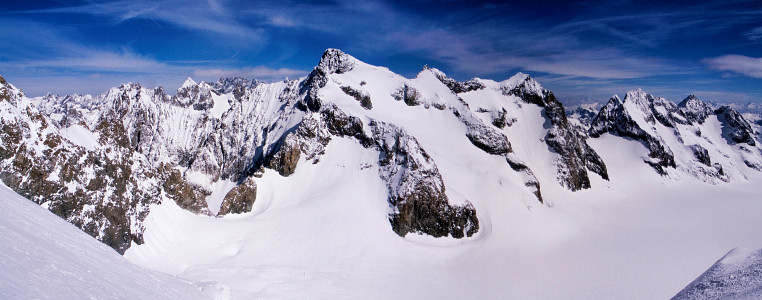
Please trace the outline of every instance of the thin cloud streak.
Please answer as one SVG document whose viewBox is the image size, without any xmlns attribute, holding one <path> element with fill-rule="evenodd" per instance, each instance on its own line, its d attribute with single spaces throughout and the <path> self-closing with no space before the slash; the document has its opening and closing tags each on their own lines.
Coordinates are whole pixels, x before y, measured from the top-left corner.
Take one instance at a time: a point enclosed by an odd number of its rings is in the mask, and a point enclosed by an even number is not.
<svg viewBox="0 0 762 300">
<path fill-rule="evenodd" d="M 123 1 L 100 3 L 92 3 L 84 5 L 29 11 L 27 13 L 79 14 L 107 17 L 113 19 L 115 25 L 134 19 L 141 19 L 158 21 L 174 25 L 178 27 L 196 31 L 207 32 L 255 40 L 261 38 L 261 32 L 241 24 L 218 3 L 210 0 L 206 3 L 194 1 L 189 2 L 181 1 L 160 1 L 129 0 Z"/>
<path fill-rule="evenodd" d="M 702 62 L 708 65 L 712 69 L 722 71 L 728 71 L 737 73 L 756 78 L 762 78 L 762 58 L 756 58 L 740 55 L 725 55 L 720 57 L 704 59 Z"/>
</svg>

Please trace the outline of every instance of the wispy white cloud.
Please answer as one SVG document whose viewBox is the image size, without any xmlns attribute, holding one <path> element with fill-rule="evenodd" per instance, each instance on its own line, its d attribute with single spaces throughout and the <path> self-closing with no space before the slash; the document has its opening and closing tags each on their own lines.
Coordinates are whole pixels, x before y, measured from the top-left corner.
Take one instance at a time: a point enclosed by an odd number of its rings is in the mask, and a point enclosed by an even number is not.
<svg viewBox="0 0 762 300">
<path fill-rule="evenodd" d="M 299 24 L 292 18 L 281 15 L 273 15 L 268 18 L 270 24 L 274 26 L 281 27 L 295 27 Z"/>
<path fill-rule="evenodd" d="M 740 55 L 726 55 L 718 57 L 705 59 L 701 61 L 707 65 L 712 69 L 722 71 L 728 71 L 756 78 L 762 78 L 762 58 L 757 58 Z"/>
<path fill-rule="evenodd" d="M 752 41 L 758 41 L 762 42 L 762 27 L 757 27 L 743 34 L 748 39 Z"/>
<path fill-rule="evenodd" d="M 83 49 L 77 56 L 65 56 L 48 59 L 32 60 L 10 63 L 10 66 L 26 68 L 62 68 L 76 70 L 80 72 L 86 72 L 90 71 L 101 72 L 144 73 L 161 73 L 165 70 L 171 67 L 153 59 L 139 55 L 127 50 L 119 51 L 111 51 L 92 49 Z"/>
<path fill-rule="evenodd" d="M 193 72 L 194 76 L 203 77 L 221 78 L 228 77 L 237 77 L 254 78 L 260 80 L 281 80 L 287 77 L 296 77 L 305 75 L 309 73 L 308 71 L 284 68 L 274 69 L 263 66 L 256 66 L 258 67 L 235 69 L 221 69 L 217 68 L 213 69 L 198 69 Z"/>
<path fill-rule="evenodd" d="M 195 1 L 180 1 L 174 0 L 168 1 L 122 0 L 123 1 L 95 2 L 83 5 L 30 11 L 27 13 L 83 14 L 111 18 L 116 24 L 135 19 L 153 20 L 196 31 L 207 32 L 252 40 L 260 39 L 262 31 L 243 25 L 217 1 L 209 0 L 205 2 Z"/>
</svg>

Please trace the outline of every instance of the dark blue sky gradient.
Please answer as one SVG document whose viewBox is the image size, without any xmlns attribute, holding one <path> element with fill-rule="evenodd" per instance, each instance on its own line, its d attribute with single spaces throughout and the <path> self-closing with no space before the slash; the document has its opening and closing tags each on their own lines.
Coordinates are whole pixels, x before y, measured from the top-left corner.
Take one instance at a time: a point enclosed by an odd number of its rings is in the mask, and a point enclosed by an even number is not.
<svg viewBox="0 0 762 300">
<path fill-rule="evenodd" d="M 475 77 L 503 80 L 520 71 L 530 74 L 567 103 L 592 100 L 604 102 L 612 95 L 636 88 L 677 101 L 693 92 L 703 99 L 721 102 L 762 102 L 762 3 L 758 1 L 690 1 L 663 3 L 659 1 L 515 1 L 503 2 L 467 1 L 224 1 L 156 1 L 140 0 L 99 2 L 58 0 L 5 2 L 0 5 L 0 74 L 33 97 L 49 92 L 64 94 L 76 92 L 97 94 L 125 82 L 139 82 L 147 86 L 163 85 L 169 90 L 175 89 L 189 76 L 199 81 L 234 75 L 271 81 L 304 76 L 313 68 L 326 48 L 339 48 L 365 62 L 385 66 L 407 77 L 414 77 L 425 64 L 436 67 L 460 81 Z"/>
</svg>

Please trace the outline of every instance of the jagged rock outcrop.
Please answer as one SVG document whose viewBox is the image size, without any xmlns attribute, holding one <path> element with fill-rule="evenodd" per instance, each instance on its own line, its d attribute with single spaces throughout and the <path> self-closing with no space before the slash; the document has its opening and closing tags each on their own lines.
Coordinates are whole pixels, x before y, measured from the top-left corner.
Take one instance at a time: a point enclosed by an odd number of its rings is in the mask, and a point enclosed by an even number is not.
<svg viewBox="0 0 762 300">
<path fill-rule="evenodd" d="M 732 143 L 743 143 L 752 146 L 756 145 L 754 138 L 755 133 L 751 126 L 742 115 L 728 106 L 719 107 L 715 112 L 723 125 L 723 135 Z"/>
<path fill-rule="evenodd" d="M 564 186 L 573 191 L 590 188 L 589 170 L 599 175 L 604 179 L 608 180 L 608 174 L 605 164 L 596 152 L 586 142 L 587 137 L 582 129 L 576 127 L 568 121 L 564 107 L 556 98 L 553 93 L 543 88 L 534 80 L 527 75 L 522 82 L 513 88 L 503 90 L 504 94 L 516 96 L 527 102 L 543 107 L 543 114 L 549 120 L 551 125 L 544 139 L 549 148 L 560 155 L 556 163 L 558 171 L 558 180 Z"/>
<path fill-rule="evenodd" d="M 393 211 L 389 215 L 390 222 L 394 231 L 402 236 L 412 232 L 431 235 L 436 237 L 449 236 L 460 238 L 473 235 L 479 230 L 477 214 L 471 205 L 455 206 L 450 204 L 444 188 L 444 184 L 434 162 L 420 146 L 416 140 L 402 129 L 391 124 L 373 120 L 368 125 L 371 129 L 372 135 L 367 133 L 363 122 L 359 117 L 348 115 L 334 104 L 325 102 L 311 89 L 305 89 L 307 96 L 305 101 L 311 103 L 300 107 L 308 112 L 296 129 L 288 134 L 274 149 L 273 155 L 266 159 L 266 166 L 278 171 L 283 177 L 292 174 L 302 153 L 307 153 L 306 160 L 312 160 L 315 164 L 324 152 L 324 148 L 334 136 L 355 138 L 363 147 L 376 149 L 381 153 L 379 158 L 380 176 L 387 184 L 389 192 L 389 203 Z M 326 75 L 350 71 L 354 63 L 345 53 L 329 50 L 324 57 L 332 63 L 321 62 L 306 80 L 325 86 L 327 82 Z M 414 88 L 405 85 L 401 93 L 403 97 L 418 99 Z M 347 88 L 341 88 L 346 93 L 351 95 L 355 93 Z"/>
<path fill-rule="evenodd" d="M 512 152 L 511 145 L 506 136 L 484 124 L 477 118 L 467 111 L 461 112 L 457 110 L 453 109 L 453 113 L 462 121 L 467 128 L 466 136 L 473 145 L 490 154 L 497 155 L 503 155 Z"/>
<path fill-rule="evenodd" d="M 709 105 L 699 99 L 695 95 L 691 94 L 679 103 L 678 106 L 689 123 L 694 123 L 703 124 L 707 117 L 713 113 Z"/>
<path fill-rule="evenodd" d="M 541 191 L 540 184 L 536 177 L 530 168 L 522 161 L 518 157 L 511 153 L 505 155 L 506 161 L 513 170 L 518 172 L 522 175 L 525 186 L 531 189 L 531 191 L 536 197 L 540 203 L 545 203 L 542 196 Z"/>
<path fill-rule="evenodd" d="M 257 80 L 250 80 L 245 78 L 239 77 L 228 77 L 226 78 L 221 78 L 216 82 L 212 84 L 214 90 L 221 94 L 233 93 L 236 99 L 240 99 L 245 90 L 254 88 L 258 85 L 264 83 Z"/>
<path fill-rule="evenodd" d="M 464 82 L 460 82 L 453 79 L 447 76 L 442 72 L 435 68 L 431 68 L 427 65 L 428 66 L 424 66 L 424 70 L 430 70 L 436 77 L 438 79 L 449 88 L 452 92 L 456 94 L 468 92 L 478 90 L 484 89 L 486 87 L 476 79 L 472 79 Z"/>
<path fill-rule="evenodd" d="M 385 123 L 373 121 L 370 124 L 376 144 L 381 153 L 379 159 L 380 175 L 387 183 L 389 191 L 389 202 L 394 211 L 390 215 L 390 221 L 395 232 L 401 236 L 414 232 L 419 232 L 438 237 L 450 235 L 457 238 L 474 235 L 479 229 L 479 224 L 474 208 L 469 204 L 462 206 L 456 206 L 450 205 L 445 191 L 445 187 L 436 165 L 428 154 L 421 147 L 415 138 L 409 135 L 401 128 Z"/>
<path fill-rule="evenodd" d="M 0 178 L 11 189 L 50 210 L 121 253 L 125 251 L 132 242 L 142 243 L 142 221 L 147 214 L 149 205 L 162 200 L 161 188 L 156 171 L 145 167 L 144 156 L 124 150 L 129 144 L 123 127 L 117 122 L 100 122 L 95 130 L 100 134 L 102 147 L 93 148 L 86 144 L 82 145 L 63 132 L 45 115 L 39 112 L 22 93 L 9 84 L 4 84 L 3 88 L 11 97 L 7 101 L 0 103 L 0 111 L 2 112 Z"/>
<path fill-rule="evenodd" d="M 642 142 L 649 151 L 647 163 L 653 167 L 658 173 L 666 175 L 666 167 L 676 168 L 674 155 L 661 139 L 653 133 L 652 126 L 657 119 L 654 115 L 653 97 L 640 90 L 629 92 L 623 101 L 616 95 L 611 98 L 607 104 L 603 106 L 591 125 L 589 133 L 593 137 L 598 137 L 607 132 L 626 137 Z"/>
<path fill-rule="evenodd" d="M 402 101 L 409 106 L 415 106 L 420 105 L 420 95 L 418 91 L 413 87 L 409 86 L 406 84 L 393 92 L 392 97 L 398 101 Z"/>
<path fill-rule="evenodd" d="M 703 147 L 699 145 L 691 145 L 690 148 L 692 150 L 695 157 L 699 162 L 707 166 L 712 166 L 711 159 L 708 150 Z"/>
<path fill-rule="evenodd" d="M 1 110 L 8 113 L 3 116 L 0 173 L 4 183 L 19 193 L 37 202 L 122 253 L 133 243 L 142 243 L 143 222 L 150 204 L 169 200 L 192 212 L 210 215 L 205 199 L 211 192 L 208 186 L 187 180 L 188 173 L 199 172 L 213 182 L 222 178 L 243 179 L 253 172 L 251 162 L 261 156 L 269 134 L 280 137 L 284 130 L 280 125 L 270 126 L 281 121 L 286 124 L 295 110 L 286 108 L 272 115 L 270 107 L 298 101 L 297 81 L 248 88 L 238 96 L 238 101 L 229 102 L 230 109 L 240 112 L 227 117 L 212 114 L 215 104 L 210 95 L 219 93 L 203 82 L 194 86 L 190 80 L 171 98 L 160 89 L 146 89 L 137 84 L 127 84 L 112 89 L 100 97 L 48 96 L 38 101 L 32 101 L 10 85 L 3 85 L 4 91 L 13 96 Z M 241 126 L 241 124 L 261 124 L 254 126 Z M 36 103 L 43 110 L 38 112 Z"/>
<path fill-rule="evenodd" d="M 242 183 L 233 188 L 225 195 L 219 211 L 217 215 L 221 216 L 229 214 L 237 214 L 249 212 L 252 210 L 254 202 L 256 201 L 256 197 L 257 187 L 256 183 L 252 178 L 248 178 Z"/>
<path fill-rule="evenodd" d="M 372 103 L 369 95 L 368 94 L 352 88 L 348 86 L 342 86 L 341 89 L 344 92 L 348 95 L 353 97 L 354 98 L 359 102 L 362 107 L 368 110 L 372 109 Z"/>
</svg>

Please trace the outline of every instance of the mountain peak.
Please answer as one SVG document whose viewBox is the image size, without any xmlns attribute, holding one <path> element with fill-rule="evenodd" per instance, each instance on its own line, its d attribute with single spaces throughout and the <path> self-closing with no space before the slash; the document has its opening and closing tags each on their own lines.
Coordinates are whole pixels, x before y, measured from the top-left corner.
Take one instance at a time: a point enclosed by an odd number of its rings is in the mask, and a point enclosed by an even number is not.
<svg viewBox="0 0 762 300">
<path fill-rule="evenodd" d="M 188 88 L 189 87 L 196 86 L 197 84 L 191 77 L 187 77 L 187 78 L 183 84 L 181 85 L 180 89 Z"/>
<path fill-rule="evenodd" d="M 6 81 L 1 75 L 0 78 L 0 100 L 10 100 L 15 97 L 15 98 L 19 98 L 24 97 L 24 96 L 23 92 L 18 89 L 14 86 Z"/>
<path fill-rule="evenodd" d="M 639 88 L 632 90 L 628 91 L 625 97 L 625 101 L 629 100 L 628 99 L 632 100 L 639 99 L 646 99 L 648 94 L 641 88 Z"/>
<path fill-rule="evenodd" d="M 341 74 L 352 70 L 357 60 L 353 57 L 349 55 L 338 49 L 332 48 L 328 48 L 323 54 L 317 68 L 321 70 L 326 74 L 336 73 Z"/>
<path fill-rule="evenodd" d="M 679 103 L 678 106 L 688 120 L 694 122 L 703 123 L 704 121 L 712 112 L 711 108 L 704 102 L 695 96 L 696 95 L 691 94 Z"/>
<path fill-rule="evenodd" d="M 517 87 L 528 80 L 532 80 L 533 81 L 530 76 L 524 73 L 520 72 L 519 72 L 507 79 L 501 82 L 500 83 L 501 86 L 511 89 L 512 88 Z"/>
</svg>

